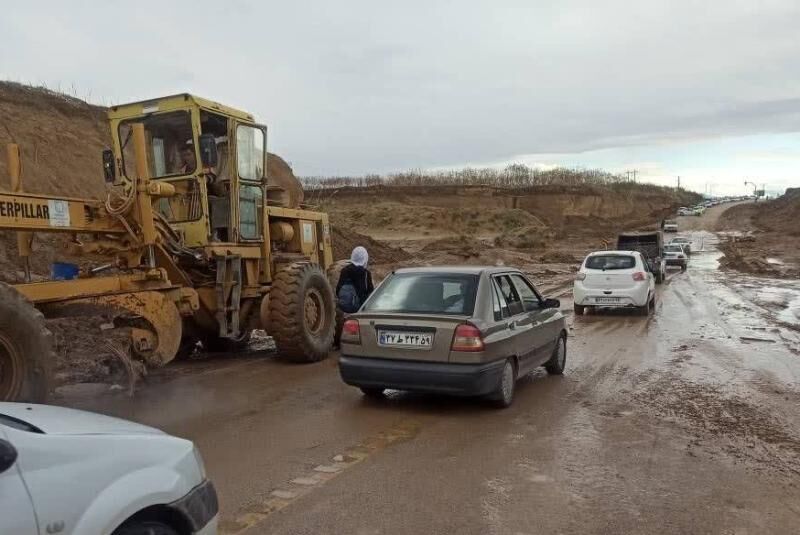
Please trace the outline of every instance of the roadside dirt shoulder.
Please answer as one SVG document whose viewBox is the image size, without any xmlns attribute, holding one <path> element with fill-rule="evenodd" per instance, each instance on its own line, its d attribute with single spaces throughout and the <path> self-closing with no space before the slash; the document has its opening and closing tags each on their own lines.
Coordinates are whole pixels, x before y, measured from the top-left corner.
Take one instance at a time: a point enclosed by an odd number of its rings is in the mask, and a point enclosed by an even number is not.
<svg viewBox="0 0 800 535">
<path fill-rule="evenodd" d="M 723 267 L 747 273 L 784 278 L 800 278 L 800 188 L 791 188 L 782 196 L 774 200 L 757 203 L 748 203 L 734 206 L 722 213 L 713 229 L 718 231 L 727 239 L 719 245 L 725 256 L 720 261 Z"/>
</svg>

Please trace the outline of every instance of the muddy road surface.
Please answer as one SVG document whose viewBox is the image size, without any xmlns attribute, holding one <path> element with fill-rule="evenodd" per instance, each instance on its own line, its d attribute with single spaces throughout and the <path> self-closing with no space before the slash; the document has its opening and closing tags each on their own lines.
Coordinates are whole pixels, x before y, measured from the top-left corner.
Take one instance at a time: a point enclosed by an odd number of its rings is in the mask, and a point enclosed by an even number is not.
<svg viewBox="0 0 800 535">
<path fill-rule="evenodd" d="M 717 269 L 716 236 L 704 230 L 699 217 L 690 231 L 695 249 L 687 273 L 673 272 L 659 289 L 656 312 L 647 318 L 617 313 L 596 313 L 574 318 L 568 294 L 561 301 L 571 325 L 567 369 L 563 378 L 537 373 L 521 381 L 513 407 L 498 411 L 480 401 L 392 392 L 384 401 L 371 401 L 339 381 L 335 358 L 310 366 L 290 366 L 264 355 L 180 364 L 167 374 L 152 376 L 133 398 L 70 392 L 56 402 L 134 419 L 196 441 L 221 497 L 223 534 L 363 534 L 706 533 L 734 534 L 797 533 L 800 517 L 800 290 L 795 283 L 728 274 Z"/>
</svg>

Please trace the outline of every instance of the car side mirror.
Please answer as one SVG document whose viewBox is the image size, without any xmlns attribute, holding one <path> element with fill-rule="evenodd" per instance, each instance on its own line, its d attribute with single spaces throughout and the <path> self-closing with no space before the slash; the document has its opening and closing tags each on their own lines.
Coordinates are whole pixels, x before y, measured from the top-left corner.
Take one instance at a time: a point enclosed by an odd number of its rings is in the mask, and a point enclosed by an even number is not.
<svg viewBox="0 0 800 535">
<path fill-rule="evenodd" d="M 112 150 L 107 149 L 102 151 L 102 160 L 104 176 L 106 183 L 111 184 L 115 182 L 115 167 L 114 156 Z"/>
<path fill-rule="evenodd" d="M 199 138 L 199 145 L 201 161 L 204 167 L 213 167 L 217 165 L 218 161 L 217 147 L 215 138 L 213 134 L 202 134 Z"/>
<path fill-rule="evenodd" d="M 544 308 L 550 309 L 551 308 L 560 308 L 561 304 L 560 305 L 560 300 L 551 298 L 549 298 L 544 300 Z"/>
<path fill-rule="evenodd" d="M 11 443 L 6 440 L 0 439 L 0 473 L 2 473 L 9 469 L 16 461 L 18 456 L 18 452 Z"/>
</svg>

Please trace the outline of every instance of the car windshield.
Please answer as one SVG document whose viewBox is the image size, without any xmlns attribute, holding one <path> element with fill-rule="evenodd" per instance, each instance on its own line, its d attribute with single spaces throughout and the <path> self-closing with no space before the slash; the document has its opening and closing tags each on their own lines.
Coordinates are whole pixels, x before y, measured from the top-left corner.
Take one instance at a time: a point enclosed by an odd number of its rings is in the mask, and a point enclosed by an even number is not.
<svg viewBox="0 0 800 535">
<path fill-rule="evenodd" d="M 677 243 L 688 243 L 689 240 L 686 238 L 676 238 L 672 240 L 672 242 Z"/>
<path fill-rule="evenodd" d="M 394 275 L 381 285 L 367 302 L 362 310 L 368 312 L 409 313 L 460 315 L 470 316 L 473 312 L 479 276 L 468 274 L 425 273 L 402 273 Z"/>
<path fill-rule="evenodd" d="M 669 245 L 665 247 L 665 251 L 668 252 L 682 252 L 682 248 L 678 245 Z"/>
<path fill-rule="evenodd" d="M 634 267 L 636 262 L 634 257 L 630 255 L 595 255 L 587 258 L 586 263 L 586 268 L 590 269 L 605 270 L 630 269 Z"/>
</svg>

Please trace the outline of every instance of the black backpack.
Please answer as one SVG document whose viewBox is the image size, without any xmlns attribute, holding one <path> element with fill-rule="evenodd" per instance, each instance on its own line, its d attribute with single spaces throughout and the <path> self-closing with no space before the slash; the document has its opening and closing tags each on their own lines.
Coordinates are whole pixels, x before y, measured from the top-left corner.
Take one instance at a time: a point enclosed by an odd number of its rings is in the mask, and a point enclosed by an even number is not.
<svg viewBox="0 0 800 535">
<path fill-rule="evenodd" d="M 361 305 L 360 299 L 353 284 L 350 282 L 346 282 L 340 288 L 337 297 L 338 305 L 341 310 L 346 313 L 353 313 L 357 312 Z"/>
</svg>

